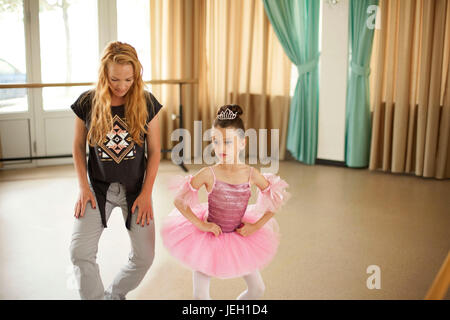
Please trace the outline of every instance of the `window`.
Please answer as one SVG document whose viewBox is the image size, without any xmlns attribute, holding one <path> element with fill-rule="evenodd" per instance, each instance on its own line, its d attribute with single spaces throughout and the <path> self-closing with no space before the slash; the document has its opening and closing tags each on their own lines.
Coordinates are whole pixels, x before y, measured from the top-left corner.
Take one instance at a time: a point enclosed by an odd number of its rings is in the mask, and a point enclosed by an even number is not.
<svg viewBox="0 0 450 320">
<path fill-rule="evenodd" d="M 99 43 L 106 43 L 116 39 L 116 32 L 107 32 L 117 29 L 117 40 L 129 43 L 135 47 L 143 67 L 143 80 L 151 79 L 149 0 L 131 0 L 100 1 L 103 9 L 99 12 L 99 1 L 93 0 L 0 0 L 0 40 L 2 44 L 0 52 L 0 83 L 63 83 L 96 82 L 98 75 L 99 58 L 103 48 L 99 48 Z M 69 110 L 71 103 L 84 91 L 93 86 L 68 86 L 66 87 L 44 87 L 40 89 L 0 89 L 0 113 L 21 112 L 41 106 L 33 104 L 42 102 L 43 111 Z M 37 49 L 30 53 L 30 48 Z M 26 70 L 27 66 L 33 70 Z"/>
<path fill-rule="evenodd" d="M 0 54 L 0 84 L 15 83 L 23 83 L 27 81 L 26 70 L 25 43 L 24 25 L 23 2 L 18 0 L 0 0 L 0 30 L 8 30 L 8 32 L 0 31 L 0 43 L 2 43 Z M 0 113 L 19 112 L 24 112 L 28 111 L 27 93 L 27 89 L 23 88 L 12 89 L 0 89 Z"/>
<path fill-rule="evenodd" d="M 39 14 L 41 61 L 41 81 L 45 83 L 96 82 L 98 67 L 98 44 L 97 1 L 87 0 L 39 0 Z M 44 110 L 66 109 L 81 92 L 86 90 L 90 87 L 49 87 L 43 88 L 43 106 Z"/>
</svg>

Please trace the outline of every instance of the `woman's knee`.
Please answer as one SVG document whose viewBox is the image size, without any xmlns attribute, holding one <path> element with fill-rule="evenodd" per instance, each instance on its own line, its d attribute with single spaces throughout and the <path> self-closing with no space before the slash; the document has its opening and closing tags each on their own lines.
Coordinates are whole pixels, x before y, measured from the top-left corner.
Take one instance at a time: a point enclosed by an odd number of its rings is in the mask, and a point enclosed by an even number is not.
<svg viewBox="0 0 450 320">
<path fill-rule="evenodd" d="M 151 266 L 154 260 L 154 250 L 147 250 L 149 251 L 138 253 L 140 254 L 133 253 L 131 259 L 136 266 L 136 267 L 144 269 L 149 269 Z"/>
<path fill-rule="evenodd" d="M 79 261 L 83 260 L 87 261 L 91 260 L 95 261 L 96 257 L 97 251 L 94 246 L 90 246 L 80 241 L 72 240 L 69 250 L 70 252 L 70 258 L 73 264 L 75 264 Z"/>
<path fill-rule="evenodd" d="M 83 258 L 84 252 L 76 242 L 72 241 L 70 245 L 69 251 L 70 253 L 70 258 L 72 262 L 72 263 L 76 264 L 75 263 Z"/>
<path fill-rule="evenodd" d="M 150 268 L 154 260 L 155 254 L 155 245 L 154 230 L 154 226 L 146 225 L 144 228 L 139 230 L 138 236 L 131 235 L 132 248 L 130 254 L 130 260 L 138 267 L 147 269 Z M 138 228 L 142 228 L 140 225 Z"/>
<path fill-rule="evenodd" d="M 154 251 L 153 251 L 144 256 L 143 262 L 143 266 L 148 269 L 149 268 L 150 268 L 153 263 L 154 259 Z"/>
</svg>

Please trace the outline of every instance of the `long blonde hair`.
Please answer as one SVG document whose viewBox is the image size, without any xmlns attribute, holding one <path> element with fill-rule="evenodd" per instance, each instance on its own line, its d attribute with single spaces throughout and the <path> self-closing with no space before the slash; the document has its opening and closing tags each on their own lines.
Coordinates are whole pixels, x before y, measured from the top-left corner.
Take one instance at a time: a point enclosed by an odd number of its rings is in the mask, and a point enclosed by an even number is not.
<svg viewBox="0 0 450 320">
<path fill-rule="evenodd" d="M 108 132 L 112 130 L 113 121 L 111 111 L 111 93 L 109 87 L 108 68 L 108 64 L 114 62 L 120 64 L 131 64 L 134 71 L 134 79 L 133 83 L 125 96 L 125 117 L 129 132 L 133 140 L 141 147 L 144 142 L 142 132 L 146 130 L 146 122 L 148 115 L 145 96 L 149 94 L 144 89 L 145 85 L 142 79 L 142 66 L 138 58 L 136 50 L 131 45 L 117 41 L 108 44 L 104 50 L 99 69 L 99 74 L 97 83 L 93 93 L 91 113 L 91 124 L 87 136 L 87 140 L 90 146 L 100 145 Z M 150 97 L 147 98 L 151 101 Z"/>
</svg>

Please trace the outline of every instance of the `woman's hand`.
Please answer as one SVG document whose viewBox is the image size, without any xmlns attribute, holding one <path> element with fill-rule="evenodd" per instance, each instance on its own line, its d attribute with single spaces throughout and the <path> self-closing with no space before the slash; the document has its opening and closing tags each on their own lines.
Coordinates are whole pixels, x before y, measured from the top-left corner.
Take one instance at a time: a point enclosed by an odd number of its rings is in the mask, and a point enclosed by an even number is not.
<svg viewBox="0 0 450 320">
<path fill-rule="evenodd" d="M 89 187 L 81 187 L 80 190 L 79 198 L 76 203 L 75 207 L 75 211 L 74 215 L 76 218 L 83 217 L 84 215 L 87 203 L 89 201 L 91 202 L 91 206 L 94 210 L 96 207 L 96 201 L 95 197 L 93 193 Z"/>
<path fill-rule="evenodd" d="M 202 221 L 202 223 L 198 225 L 198 227 L 201 231 L 208 232 L 212 232 L 216 237 L 220 235 L 222 232 L 221 228 L 216 224 L 212 222 L 204 221 Z"/>
<path fill-rule="evenodd" d="M 244 225 L 240 228 L 238 228 L 237 227 L 236 232 L 245 237 L 248 236 L 249 236 L 258 230 L 260 228 L 255 224 L 247 222 L 243 222 Z"/>
<path fill-rule="evenodd" d="M 151 193 L 145 193 L 141 192 L 134 202 L 131 210 L 133 215 L 135 210 L 136 206 L 139 208 L 138 211 L 138 216 L 136 222 L 137 224 L 141 224 L 142 228 L 145 224 L 146 221 L 148 226 L 149 223 L 150 225 L 150 220 L 153 220 L 153 213 L 151 197 Z"/>
</svg>

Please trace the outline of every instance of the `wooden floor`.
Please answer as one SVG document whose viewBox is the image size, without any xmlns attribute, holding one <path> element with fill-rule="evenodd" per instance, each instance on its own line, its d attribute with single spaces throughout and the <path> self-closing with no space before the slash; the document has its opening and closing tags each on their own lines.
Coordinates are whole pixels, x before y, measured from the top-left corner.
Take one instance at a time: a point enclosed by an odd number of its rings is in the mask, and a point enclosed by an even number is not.
<svg viewBox="0 0 450 320">
<path fill-rule="evenodd" d="M 450 182 L 412 176 L 320 165 L 310 166 L 293 161 L 280 162 L 279 174 L 290 184 L 291 200 L 277 216 L 282 236 L 279 250 L 273 262 L 261 271 L 267 288 L 263 299 L 423 299 L 450 248 Z M 0 171 L 0 284 L 0 299 L 79 299 L 78 293 L 71 286 L 69 248 L 73 222 L 73 207 L 78 195 L 76 174 L 72 165 Z M 156 181 L 153 196 L 157 232 L 156 243 L 156 255 L 154 263 L 139 287 L 129 293 L 127 299 L 192 299 L 192 282 L 191 273 L 170 256 L 162 245 L 159 230 L 162 219 L 174 207 L 166 188 L 167 177 L 184 173 L 169 161 L 162 161 Z M 120 209 L 115 208 L 100 241 L 98 259 L 105 288 L 109 285 L 121 266 L 128 258 L 129 242 Z M 221 280 L 213 279 L 211 283 L 211 295 L 213 299 L 234 299 L 246 286 L 242 279 Z M 381 288 L 369 290 L 365 284 L 369 275 L 366 270 L 373 264 L 381 269 Z M 202 166 L 189 164 L 190 173 L 194 173 Z M 200 194 L 201 201 L 207 200 L 203 189 Z M 249 202 L 255 201 L 255 193 Z"/>
</svg>

